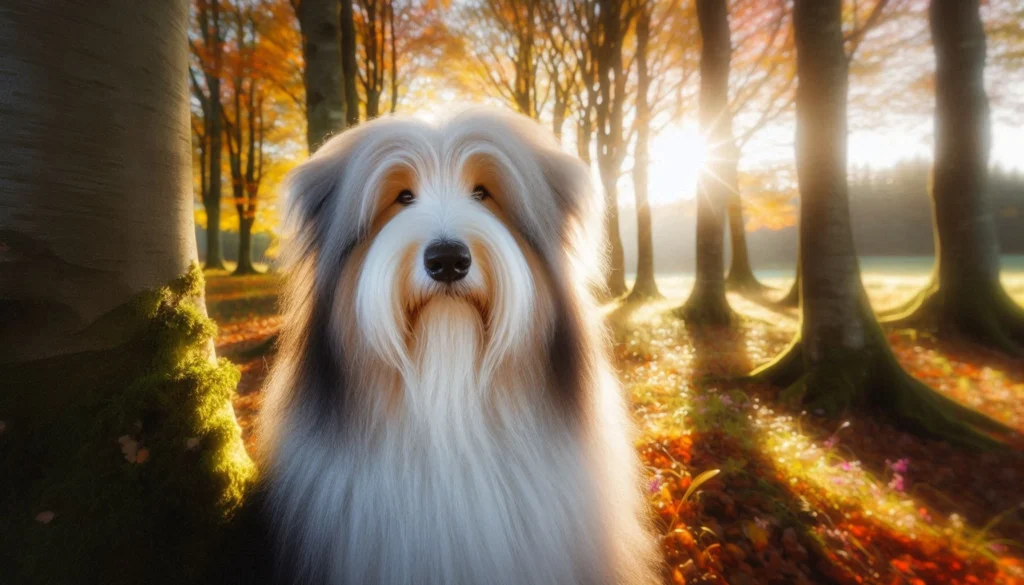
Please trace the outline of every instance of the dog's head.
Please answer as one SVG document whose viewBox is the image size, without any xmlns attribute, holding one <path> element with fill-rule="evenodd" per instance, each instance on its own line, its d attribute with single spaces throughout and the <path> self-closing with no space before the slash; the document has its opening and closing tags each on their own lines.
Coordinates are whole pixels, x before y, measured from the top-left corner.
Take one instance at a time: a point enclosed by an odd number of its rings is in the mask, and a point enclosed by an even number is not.
<svg viewBox="0 0 1024 585">
<path fill-rule="evenodd" d="M 565 304 L 576 304 L 581 267 L 593 267 L 597 248 L 587 236 L 597 212 L 588 169 L 577 159 L 561 151 L 551 135 L 523 116 L 475 109 L 437 125 L 406 118 L 385 118 L 369 122 L 331 139 L 291 175 L 287 209 L 295 244 L 290 249 L 291 262 L 307 262 L 307 281 L 300 285 L 327 309 L 318 313 L 329 320 L 336 349 L 358 344 L 396 369 L 407 373 L 413 364 L 409 349 L 424 312 L 449 311 L 449 318 L 475 316 L 483 336 L 482 370 L 487 371 L 523 343 L 549 343 L 566 311 Z"/>
</svg>

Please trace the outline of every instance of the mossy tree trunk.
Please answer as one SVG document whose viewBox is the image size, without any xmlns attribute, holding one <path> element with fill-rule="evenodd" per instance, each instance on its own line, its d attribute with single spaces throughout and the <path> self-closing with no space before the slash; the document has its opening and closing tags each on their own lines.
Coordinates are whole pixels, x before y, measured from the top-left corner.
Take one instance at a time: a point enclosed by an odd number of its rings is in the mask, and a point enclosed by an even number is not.
<svg viewBox="0 0 1024 585">
<path fill-rule="evenodd" d="M 303 37 L 304 79 L 306 99 L 307 139 L 308 149 L 311 154 L 332 134 L 345 128 L 345 98 L 344 94 L 339 9 L 341 3 L 337 0 L 302 0 L 298 10 Z"/>
<path fill-rule="evenodd" d="M 726 285 L 728 289 L 747 294 L 759 294 L 769 288 L 758 280 L 752 269 L 747 242 L 743 213 L 742 200 L 737 183 L 732 186 L 732 190 L 728 195 L 728 221 L 731 249 L 731 258 L 730 265 L 726 279 Z M 738 170 L 734 169 L 730 172 L 731 176 L 738 177 Z"/>
<path fill-rule="evenodd" d="M 648 181 L 650 118 L 650 110 L 648 102 L 648 94 L 650 82 L 647 61 L 647 51 L 650 29 L 650 20 L 649 7 L 643 6 L 637 23 L 636 32 L 637 43 L 636 52 L 637 73 L 638 77 L 636 105 L 636 119 L 637 131 L 634 155 L 633 179 L 637 218 L 637 270 L 636 279 L 628 297 L 629 301 L 639 301 L 660 297 L 655 278 L 651 209 L 648 197 Z"/>
<path fill-rule="evenodd" d="M 698 0 L 696 5 L 699 26 L 702 37 L 699 104 L 702 131 L 709 143 L 707 160 L 698 185 L 696 244 L 696 280 L 690 296 L 677 313 L 689 322 L 696 324 L 729 325 L 737 317 L 727 302 L 724 271 L 724 231 L 726 204 L 732 185 L 736 184 L 735 177 L 737 152 L 732 127 L 732 115 L 728 107 L 731 46 L 727 4 L 725 0 Z"/>
<path fill-rule="evenodd" d="M 794 280 L 786 294 L 780 299 L 776 303 L 778 306 L 788 308 L 796 308 L 800 305 L 801 271 L 800 264 L 798 258 Z"/>
<path fill-rule="evenodd" d="M 6 525 L 0 533 L 0 565 L 5 579 L 21 583 L 197 583 L 200 571 L 211 559 L 220 526 L 238 505 L 252 472 L 229 402 L 238 371 L 213 357 L 213 325 L 205 315 L 193 225 L 188 81 L 187 3 L 121 0 L 101 3 L 20 2 L 4 8 L 0 30 L 0 84 L 9 91 L 0 92 L 0 184 L 6 213 L 0 213 L 4 258 L 0 265 L 0 380 L 0 419 L 5 423 L 0 448 L 0 514 Z"/>
<path fill-rule="evenodd" d="M 911 430 L 973 446 L 991 445 L 993 441 L 987 433 L 1005 431 L 1001 425 L 938 394 L 900 369 L 871 310 L 861 281 L 851 228 L 847 182 L 846 127 L 848 64 L 843 48 L 841 0 L 795 0 L 794 21 L 798 71 L 796 157 L 800 195 L 801 333 L 780 358 L 755 372 L 754 377 L 788 387 L 783 396 L 788 400 L 802 402 L 833 416 L 853 405 L 875 407 Z"/>
<path fill-rule="evenodd" d="M 935 164 L 932 194 L 937 253 L 936 277 L 909 310 L 894 319 L 902 323 L 937 328 L 940 332 L 963 336 L 979 343 L 1015 355 L 1024 354 L 1024 310 L 1013 302 L 1000 283 L 999 249 L 992 210 L 988 199 L 990 135 L 990 112 L 984 85 L 986 41 L 977 0 L 932 0 L 929 13 L 936 64 Z"/>
</svg>

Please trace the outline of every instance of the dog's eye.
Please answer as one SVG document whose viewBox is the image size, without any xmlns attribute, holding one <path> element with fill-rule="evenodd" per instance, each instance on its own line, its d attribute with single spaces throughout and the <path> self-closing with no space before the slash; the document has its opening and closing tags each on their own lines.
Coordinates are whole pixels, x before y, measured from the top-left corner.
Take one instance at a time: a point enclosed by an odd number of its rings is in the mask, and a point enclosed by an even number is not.
<svg viewBox="0 0 1024 585">
<path fill-rule="evenodd" d="M 396 199 L 396 202 L 402 205 L 409 205 L 415 201 L 415 196 L 412 191 L 407 189 L 400 192 Z"/>
<path fill-rule="evenodd" d="M 492 196 L 491 195 L 485 186 L 478 185 L 473 188 L 472 196 L 473 200 L 482 201 Z"/>
</svg>

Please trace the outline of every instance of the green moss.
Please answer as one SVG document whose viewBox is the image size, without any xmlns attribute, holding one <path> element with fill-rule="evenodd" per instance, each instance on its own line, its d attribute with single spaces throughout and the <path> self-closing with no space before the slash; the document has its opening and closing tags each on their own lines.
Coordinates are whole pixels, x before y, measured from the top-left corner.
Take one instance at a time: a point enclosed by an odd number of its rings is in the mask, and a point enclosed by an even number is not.
<svg viewBox="0 0 1024 585">
<path fill-rule="evenodd" d="M 244 450 L 229 399 L 240 375 L 227 360 L 211 361 L 210 343 L 216 327 L 197 304 L 203 289 L 202 273 L 194 265 L 189 272 L 162 288 L 142 293 L 121 309 L 137 331 L 129 341 L 113 349 L 62 356 L 1 367 L 0 419 L 5 423 L 0 440 L 0 512 L 6 526 L 0 533 L 0 566 L 4 567 L 4 577 L 19 583 L 196 583 L 210 561 L 222 528 L 239 508 L 256 469 Z M 54 513 L 48 524 L 36 519 L 43 512 Z"/>
</svg>

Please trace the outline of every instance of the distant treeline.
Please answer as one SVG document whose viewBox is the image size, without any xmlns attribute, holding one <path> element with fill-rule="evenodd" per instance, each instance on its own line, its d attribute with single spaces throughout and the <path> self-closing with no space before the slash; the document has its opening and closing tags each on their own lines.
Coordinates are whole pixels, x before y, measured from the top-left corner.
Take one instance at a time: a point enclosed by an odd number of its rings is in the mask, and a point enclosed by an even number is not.
<svg viewBox="0 0 1024 585">
<path fill-rule="evenodd" d="M 254 263 L 269 263 L 266 253 L 272 242 L 272 235 L 267 232 L 253 233 L 252 240 L 252 258 Z M 223 253 L 223 259 L 230 262 L 237 262 L 239 245 L 239 231 L 221 231 L 221 238 Z M 201 261 L 205 262 L 207 241 L 206 230 L 197 225 L 195 230 L 199 257 Z"/>
<path fill-rule="evenodd" d="M 863 256 L 909 256 L 932 255 L 934 251 L 931 204 L 929 199 L 930 161 L 915 160 L 900 163 L 890 169 L 853 168 L 850 178 L 851 210 L 857 252 Z M 692 200 L 657 207 L 653 215 L 653 235 L 657 271 L 692 271 L 695 261 L 695 206 Z M 995 168 L 992 173 L 989 193 L 1002 251 L 1006 254 L 1024 254 L 1024 175 Z M 753 268 L 787 268 L 795 263 L 798 235 L 795 226 L 779 230 L 761 229 L 747 234 Z M 624 209 L 621 217 L 622 237 L 625 249 L 627 273 L 635 270 L 636 254 L 636 228 L 635 209 Z"/>
</svg>

